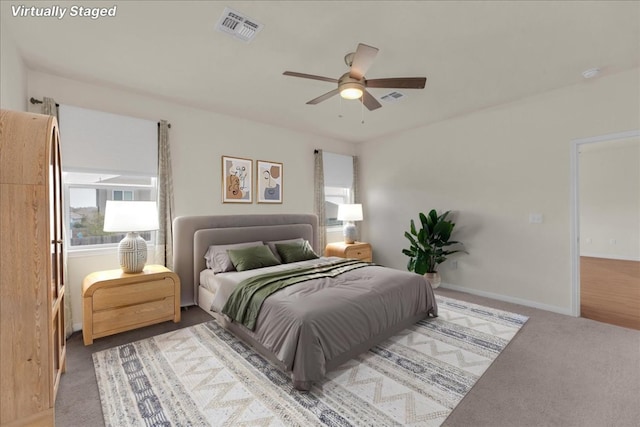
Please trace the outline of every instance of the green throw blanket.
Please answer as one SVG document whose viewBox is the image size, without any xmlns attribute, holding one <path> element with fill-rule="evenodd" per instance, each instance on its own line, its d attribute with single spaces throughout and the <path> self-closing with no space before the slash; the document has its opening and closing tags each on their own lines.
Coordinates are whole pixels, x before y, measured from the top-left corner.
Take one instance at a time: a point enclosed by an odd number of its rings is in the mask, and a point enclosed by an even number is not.
<svg viewBox="0 0 640 427">
<path fill-rule="evenodd" d="M 305 281 L 318 278 L 335 277 L 345 272 L 374 264 L 351 259 L 345 259 L 323 264 L 263 274 L 242 281 L 232 293 L 221 311 L 235 321 L 241 323 L 251 330 L 254 330 L 257 317 L 263 302 L 268 296 L 285 287 Z"/>
</svg>

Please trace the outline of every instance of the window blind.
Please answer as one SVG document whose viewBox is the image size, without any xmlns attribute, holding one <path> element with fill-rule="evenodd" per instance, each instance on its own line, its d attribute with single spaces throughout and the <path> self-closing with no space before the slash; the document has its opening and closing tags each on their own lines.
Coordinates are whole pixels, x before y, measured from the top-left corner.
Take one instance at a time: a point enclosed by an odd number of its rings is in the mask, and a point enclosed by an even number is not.
<svg viewBox="0 0 640 427">
<path fill-rule="evenodd" d="M 116 174 L 157 176 L 157 122 L 61 104 L 59 110 L 59 122 L 62 162 L 65 171 L 82 172 L 100 171 Z"/>
<path fill-rule="evenodd" d="M 325 187 L 351 188 L 353 181 L 353 157 L 351 156 L 344 155 L 333 153 L 323 151 L 323 158 L 324 180 Z"/>
</svg>

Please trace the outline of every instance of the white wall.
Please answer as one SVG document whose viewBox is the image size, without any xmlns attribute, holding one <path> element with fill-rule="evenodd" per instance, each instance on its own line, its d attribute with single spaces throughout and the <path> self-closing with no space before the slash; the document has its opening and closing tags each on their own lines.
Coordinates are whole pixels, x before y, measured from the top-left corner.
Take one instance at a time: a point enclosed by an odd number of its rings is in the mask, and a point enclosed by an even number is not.
<svg viewBox="0 0 640 427">
<path fill-rule="evenodd" d="M 0 62 L 0 108 L 18 111 L 27 111 L 27 70 L 13 39 L 8 33 L 4 25 L 0 25 L 0 51 L 2 55 Z"/>
<path fill-rule="evenodd" d="M 580 221 L 580 255 L 640 261 L 640 140 L 636 139 L 619 142 L 605 142 L 594 144 L 584 144 L 580 150 L 580 181 L 579 185 Z"/>
<path fill-rule="evenodd" d="M 171 123 L 170 138 L 174 184 L 176 215 L 275 213 L 313 213 L 313 150 L 317 148 L 333 152 L 352 155 L 356 152 L 352 144 L 192 108 L 134 93 L 75 81 L 29 70 L 28 77 L 29 96 L 40 99 L 44 96 L 53 97 L 59 104 L 69 104 L 114 113 L 155 120 L 166 119 Z M 221 199 L 221 155 L 283 162 L 283 204 L 222 204 Z M 91 271 L 119 268 L 114 248 L 113 254 L 73 254 L 69 260 L 69 290 L 71 295 L 74 329 L 78 329 L 82 319 L 81 298 L 81 281 Z"/>
<path fill-rule="evenodd" d="M 560 312 L 569 312 L 571 294 L 569 240 L 569 166 L 570 140 L 640 128 L 639 73 L 633 70 L 570 87 L 360 145 L 361 193 L 364 205 L 363 240 L 373 243 L 375 262 L 404 270 L 407 260 L 400 250 L 407 245 L 403 235 L 409 223 L 420 211 L 453 209 L 456 213 L 456 238 L 464 242 L 469 254 L 457 256 L 459 267 L 454 271 L 446 264 L 441 267 L 445 282 L 469 291 L 524 303 Z M 132 92 L 87 84 L 30 71 L 28 75 L 28 96 L 51 96 L 58 102 L 150 119 L 168 119 L 172 125 L 170 134 L 175 180 L 177 215 L 245 213 L 311 212 L 313 208 L 313 148 L 319 148 L 337 153 L 356 154 L 350 144 L 179 105 Z M 284 162 L 284 205 L 253 205 L 221 204 L 220 183 L 221 169 L 220 158 L 222 154 L 258 159 Z M 82 278 L 91 271 L 118 267 L 115 254 L 92 256 L 88 254 L 69 260 L 71 301 L 76 330 L 81 322 L 80 286 Z M 530 212 L 543 213 L 543 224 L 528 224 Z"/>
<path fill-rule="evenodd" d="M 364 207 L 364 239 L 372 242 L 375 262 L 405 270 L 407 259 L 400 251 L 408 244 L 403 235 L 411 218 L 417 219 L 418 212 L 454 210 L 456 224 L 454 238 L 463 242 L 469 253 L 454 255 L 459 267 L 453 270 L 448 262 L 440 267 L 444 282 L 460 289 L 565 313 L 571 313 L 570 204 L 570 149 L 572 139 L 636 129 L 640 125 L 639 70 L 635 69 L 471 114 L 359 145 L 361 185 Z M 543 224 L 529 224 L 529 213 L 542 213 Z"/>
</svg>

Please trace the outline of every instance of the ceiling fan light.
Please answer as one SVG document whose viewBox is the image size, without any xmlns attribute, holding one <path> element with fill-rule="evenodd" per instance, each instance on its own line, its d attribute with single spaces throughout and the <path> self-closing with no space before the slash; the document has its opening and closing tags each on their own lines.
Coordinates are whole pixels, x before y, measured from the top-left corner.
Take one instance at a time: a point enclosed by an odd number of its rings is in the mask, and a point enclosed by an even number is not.
<svg viewBox="0 0 640 427">
<path fill-rule="evenodd" d="M 350 100 L 358 99 L 363 96 L 363 91 L 361 87 L 356 83 L 345 83 L 340 89 L 340 94 L 342 98 Z"/>
</svg>

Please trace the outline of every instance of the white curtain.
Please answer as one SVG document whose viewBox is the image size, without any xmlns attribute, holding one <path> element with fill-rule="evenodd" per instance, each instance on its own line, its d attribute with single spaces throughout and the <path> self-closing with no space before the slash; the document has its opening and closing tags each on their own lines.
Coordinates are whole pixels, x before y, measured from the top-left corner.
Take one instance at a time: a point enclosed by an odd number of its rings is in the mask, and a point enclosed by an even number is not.
<svg viewBox="0 0 640 427">
<path fill-rule="evenodd" d="M 359 172 L 358 157 L 353 155 L 353 177 L 352 184 L 351 199 L 352 197 L 351 203 L 359 204 L 361 203 L 359 193 Z M 361 225 L 361 221 L 356 221 L 357 236 L 362 240 Z M 363 217 L 364 219 L 364 212 Z"/>
<path fill-rule="evenodd" d="M 70 287 L 68 281 L 68 261 L 67 263 L 68 256 L 67 245 L 63 243 L 63 282 L 65 285 L 65 290 L 66 294 L 64 300 L 64 316 L 65 334 L 67 339 L 73 332 L 71 300 Z M 58 112 L 58 108 L 54 99 L 47 97 L 43 97 L 43 101 L 41 105 L 41 114 L 50 115 L 55 117 L 59 121 Z M 66 238 L 68 231 L 68 222 L 63 220 L 63 242 L 66 242 Z M 64 158 L 61 159 L 64 163 Z"/>
<path fill-rule="evenodd" d="M 173 258 L 173 254 L 172 223 L 175 211 L 174 202 L 171 160 L 169 142 L 169 123 L 165 120 L 161 120 L 158 125 L 158 205 L 159 223 L 160 227 L 157 234 L 156 261 L 159 264 L 164 265 L 172 270 Z"/>
<path fill-rule="evenodd" d="M 322 150 L 314 150 L 314 208 L 315 212 L 318 217 L 318 242 L 317 246 L 319 251 L 319 255 L 323 255 L 326 244 L 326 224 L 325 205 L 324 180 L 323 155 Z"/>
</svg>

